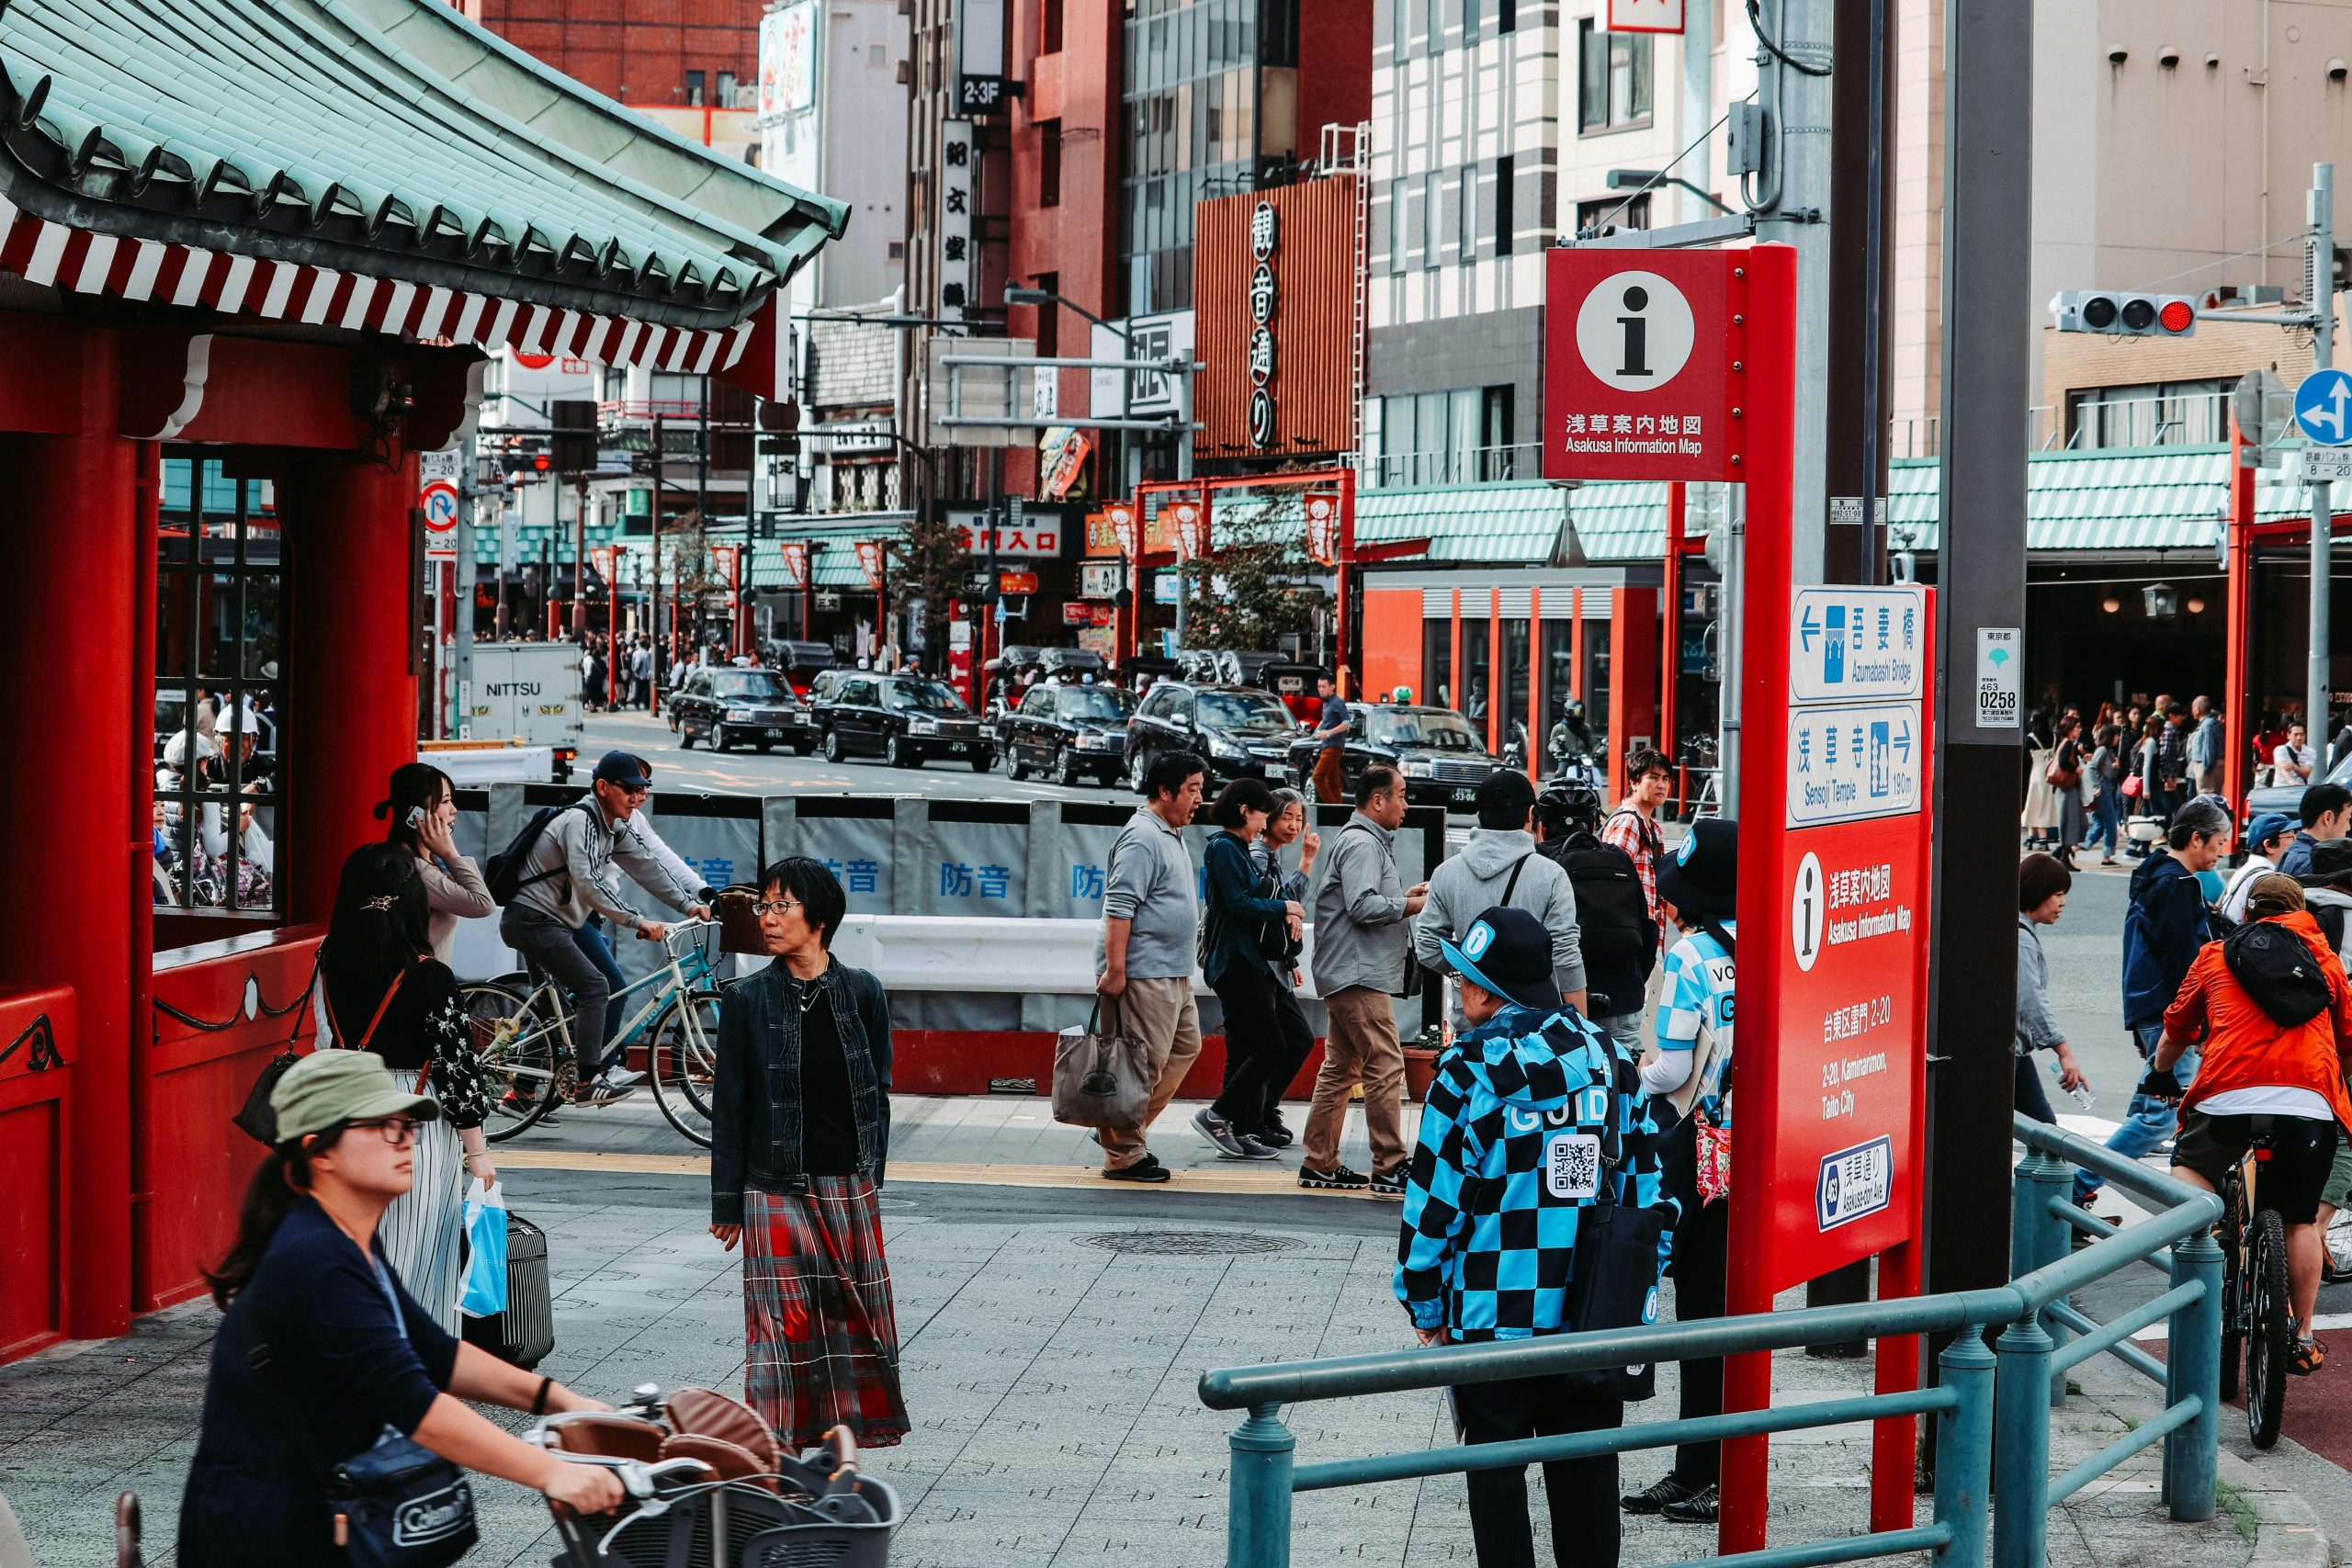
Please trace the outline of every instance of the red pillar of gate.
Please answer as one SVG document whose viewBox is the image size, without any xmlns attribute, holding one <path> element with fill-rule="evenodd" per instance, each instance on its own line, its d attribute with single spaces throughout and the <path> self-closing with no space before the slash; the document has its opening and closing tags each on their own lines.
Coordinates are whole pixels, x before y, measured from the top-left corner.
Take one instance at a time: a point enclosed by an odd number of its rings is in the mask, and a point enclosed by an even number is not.
<svg viewBox="0 0 2352 1568">
<path fill-rule="evenodd" d="M 1501 726 L 1505 694 L 1499 588 L 1490 588 L 1488 613 L 1487 661 L 1487 745 L 1489 755 L 1499 756 L 1501 750 Z"/>
<path fill-rule="evenodd" d="M 1462 590 L 1456 588 L 1451 591 L 1451 613 L 1449 684 L 1447 692 L 1448 705 L 1458 713 L 1467 714 L 1467 705 L 1464 691 L 1462 611 Z"/>
<path fill-rule="evenodd" d="M 2249 765 L 2249 725 L 2255 705 L 2250 671 L 2253 568 L 2251 527 L 2255 520 L 2255 469 L 2242 433 L 2233 418 L 2231 428 L 2231 506 L 2225 524 L 2226 632 L 2223 727 L 2225 740 L 2224 791 L 2233 816 L 2245 806 Z M 2320 749 L 2326 746 L 2324 714 L 2315 720 L 2306 715 L 2307 734 Z"/>
<path fill-rule="evenodd" d="M 1624 762 L 1628 738 L 1652 730 L 1657 716 L 1658 609 L 1656 590 L 1621 586 L 1611 595 L 1610 717 L 1605 778 L 1609 801 L 1622 800 L 1625 791 Z"/>
<path fill-rule="evenodd" d="M 355 847 L 384 835 L 372 807 L 384 796 L 390 769 L 414 758 L 415 676 L 411 616 L 414 601 L 412 509 L 418 487 L 414 458 L 405 456 L 394 468 L 367 460 L 319 457 L 295 461 L 279 510 L 288 529 L 293 566 L 292 648 L 285 694 L 293 751 L 282 786 L 288 800 L 279 857 L 286 869 L 285 907 L 292 922 L 323 921 L 329 917 L 343 861 Z"/>
<path fill-rule="evenodd" d="M 0 654 L 11 674 L 19 716 L 40 707 L 38 772 L 53 784 L 0 860 L 0 903 L 20 913 L 0 954 L 0 985 L 73 987 L 79 1020 L 67 1162 L 71 1200 L 66 1332 L 76 1337 L 121 1336 L 131 1322 L 133 1060 L 145 1023 L 130 1016 L 138 947 L 132 933 L 150 920 L 150 829 L 132 820 L 139 775 L 152 767 L 147 731 L 128 722 L 140 694 L 133 662 L 139 624 L 153 605 L 133 603 L 141 574 L 137 555 L 136 444 L 119 435 L 119 343 L 112 331 L 81 333 L 78 366 L 50 367 L 53 386 L 75 400 L 77 434 L 0 437 L 0 471 L 10 475 L 12 511 L 5 554 L 15 604 L 27 612 L 0 619 Z"/>
<path fill-rule="evenodd" d="M 1531 586 L 1528 619 L 1529 672 L 1529 694 L 1526 724 L 1529 737 L 1524 762 L 1532 781 L 1542 777 L 1544 732 L 1542 721 L 1544 703 L 1544 633 L 1540 586 Z"/>
</svg>

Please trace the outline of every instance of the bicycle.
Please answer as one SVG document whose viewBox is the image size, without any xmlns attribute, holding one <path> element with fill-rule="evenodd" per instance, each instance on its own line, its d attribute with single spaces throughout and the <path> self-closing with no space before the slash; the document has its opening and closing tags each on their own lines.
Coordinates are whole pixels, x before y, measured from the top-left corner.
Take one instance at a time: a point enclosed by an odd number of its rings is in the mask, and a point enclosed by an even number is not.
<svg viewBox="0 0 2352 1568">
<path fill-rule="evenodd" d="M 616 992 L 618 998 L 655 987 L 651 998 L 623 1021 L 605 1044 L 624 1052 L 642 1040 L 652 1096 L 670 1123 L 693 1143 L 709 1147 L 711 1087 L 715 1079 L 719 976 L 708 940 L 720 927 L 717 919 L 671 922 L 663 942 L 666 964 Z M 567 1096 L 577 1074 L 571 1027 L 574 1011 L 557 982 L 535 972 L 527 992 L 500 980 L 471 982 L 459 986 L 459 998 L 475 1046 L 501 1085 L 483 1134 L 492 1142 L 505 1142 L 536 1124 Z M 689 936 L 695 946 L 682 953 L 681 940 Z"/>
<path fill-rule="evenodd" d="M 2222 1193 L 2225 1210 L 2221 1235 L 2224 1256 L 2222 1305 L 2222 1333 L 2220 1393 L 2224 1401 L 2238 1396 L 2242 1355 L 2248 1433 L 2255 1448 L 2267 1450 L 2275 1444 L 2281 1431 L 2288 1364 L 2296 1353 L 2284 1222 L 2277 1209 L 2258 1206 L 2259 1166 L 2269 1159 L 2273 1135 L 2259 1119 L 2252 1143 L 2226 1178 Z"/>
</svg>

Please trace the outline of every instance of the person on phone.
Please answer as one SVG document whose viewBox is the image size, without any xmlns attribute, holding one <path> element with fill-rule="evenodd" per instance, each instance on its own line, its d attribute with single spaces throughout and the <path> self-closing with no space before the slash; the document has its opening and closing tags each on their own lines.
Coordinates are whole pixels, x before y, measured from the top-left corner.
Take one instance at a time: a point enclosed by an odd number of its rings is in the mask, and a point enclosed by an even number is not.
<svg viewBox="0 0 2352 1568">
<path fill-rule="evenodd" d="M 622 900 L 611 874 L 616 863 L 657 899 L 700 920 L 709 915 L 693 886 L 682 881 L 625 829 L 650 793 L 650 783 L 635 755 L 613 750 L 598 760 L 589 795 L 552 818 L 525 858 L 518 893 L 501 916 L 501 938 L 547 972 L 571 995 L 576 1063 L 574 1102 L 585 1106 L 609 1105 L 634 1087 L 603 1076 L 606 1008 L 613 990 L 606 974 L 582 952 L 575 935 L 593 913 L 650 942 L 666 940 L 667 926 L 646 919 Z"/>
<path fill-rule="evenodd" d="M 221 1317 L 210 1351 L 198 1439 L 179 1507 L 176 1555 L 181 1568 L 307 1568 L 344 1562 L 326 1491 L 334 1466 L 373 1447 L 387 1427 L 461 1467 L 527 1485 L 585 1515 L 611 1513 L 624 1500 L 620 1479 L 606 1468 L 567 1461 L 503 1430 L 464 1404 L 467 1400 L 537 1414 L 611 1408 L 457 1339 L 411 1296 L 379 1233 L 387 1210 L 413 1187 L 415 1138 L 442 1115 L 436 1100 L 390 1085 L 379 1066 L 353 1052 L 322 1051 L 298 1061 L 271 1091 L 278 1139 L 251 1179 L 232 1248 L 206 1275 Z"/>
<path fill-rule="evenodd" d="M 453 837 L 458 813 L 453 783 L 446 773 L 424 762 L 410 762 L 392 770 L 386 799 L 375 806 L 376 818 L 388 821 L 386 840 L 406 849 L 419 860 L 428 909 L 427 926 L 434 958 L 446 964 L 451 961 L 458 920 L 492 915 L 498 908 L 475 862 L 458 852 Z"/>
</svg>

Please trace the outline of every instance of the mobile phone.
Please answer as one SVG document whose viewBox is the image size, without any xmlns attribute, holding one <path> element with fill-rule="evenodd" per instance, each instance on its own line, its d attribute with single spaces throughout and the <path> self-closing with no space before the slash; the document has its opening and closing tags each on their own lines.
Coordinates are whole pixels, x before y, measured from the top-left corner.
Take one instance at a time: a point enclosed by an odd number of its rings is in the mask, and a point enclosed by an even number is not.
<svg viewBox="0 0 2352 1568">
<path fill-rule="evenodd" d="M 419 829 L 426 818 L 427 812 L 422 805 L 411 808 L 405 818 L 406 826 L 413 830 Z"/>
</svg>

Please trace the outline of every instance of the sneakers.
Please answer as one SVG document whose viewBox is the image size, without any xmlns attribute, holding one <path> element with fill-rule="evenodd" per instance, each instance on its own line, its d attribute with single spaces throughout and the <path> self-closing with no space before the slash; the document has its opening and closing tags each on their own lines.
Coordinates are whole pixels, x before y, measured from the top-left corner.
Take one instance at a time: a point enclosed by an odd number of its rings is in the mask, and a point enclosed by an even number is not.
<svg viewBox="0 0 2352 1568">
<path fill-rule="evenodd" d="M 1719 1485 L 1711 1483 L 1704 1488 L 1682 1500 L 1665 1504 L 1658 1511 L 1659 1517 L 1669 1522 L 1685 1523 L 1716 1523 L 1719 1512 Z"/>
<path fill-rule="evenodd" d="M 1315 1190 L 1361 1190 L 1368 1185 L 1369 1178 L 1340 1163 L 1329 1170 L 1319 1170 L 1302 1165 L 1296 1184 L 1303 1189 Z"/>
<path fill-rule="evenodd" d="M 1621 1506 L 1626 1513 L 1640 1516 L 1657 1515 L 1668 1506 L 1685 1502 L 1696 1496 L 1701 1489 L 1683 1483 L 1669 1473 L 1643 1491 L 1621 1497 Z"/>
<path fill-rule="evenodd" d="M 617 1065 L 606 1068 L 600 1079 L 616 1089 L 625 1090 L 635 1088 L 646 1077 L 642 1071 L 632 1070 Z"/>
<path fill-rule="evenodd" d="M 1400 1165 L 1385 1173 L 1375 1173 L 1369 1179 L 1369 1190 L 1374 1198 L 1402 1200 L 1405 1195 L 1405 1168 Z"/>
<path fill-rule="evenodd" d="M 1295 1142 L 1295 1135 L 1277 1121 L 1247 1134 L 1270 1148 L 1278 1149 L 1288 1147 Z"/>
<path fill-rule="evenodd" d="M 580 1107 L 601 1107 L 617 1102 L 634 1093 L 634 1086 L 616 1084 L 612 1075 L 608 1074 L 595 1080 L 585 1089 L 575 1091 L 571 1103 Z"/>
<path fill-rule="evenodd" d="M 1141 1184 L 1162 1184 L 1170 1181 L 1171 1174 L 1157 1156 L 1147 1153 L 1141 1159 L 1130 1166 L 1116 1168 L 1105 1168 L 1100 1172 L 1104 1179 Z"/>
<path fill-rule="evenodd" d="M 1275 1152 L 1249 1135 L 1237 1133 L 1228 1121 L 1216 1113 L 1212 1107 L 1204 1106 L 1192 1117 L 1192 1124 L 1198 1133 L 1228 1157 L 1239 1159 L 1263 1159 L 1275 1157 Z"/>
</svg>

